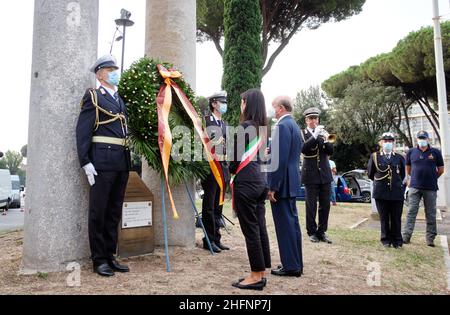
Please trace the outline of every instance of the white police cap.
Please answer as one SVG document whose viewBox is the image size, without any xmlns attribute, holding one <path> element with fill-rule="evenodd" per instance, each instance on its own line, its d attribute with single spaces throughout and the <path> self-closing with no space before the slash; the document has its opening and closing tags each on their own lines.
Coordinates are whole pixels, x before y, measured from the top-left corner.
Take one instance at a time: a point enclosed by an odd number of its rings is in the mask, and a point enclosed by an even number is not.
<svg viewBox="0 0 450 315">
<path fill-rule="evenodd" d="M 108 54 L 101 57 L 94 63 L 90 69 L 91 72 L 95 73 L 99 70 L 103 68 L 112 68 L 119 69 L 119 68 L 116 63 L 116 58 L 113 56 L 109 54 Z"/>
<path fill-rule="evenodd" d="M 208 100 L 210 104 L 215 101 L 219 101 L 223 103 L 226 103 L 227 101 L 227 92 L 225 91 L 221 91 L 216 93 L 215 93 L 209 97 L 208 96 Z"/>
<path fill-rule="evenodd" d="M 320 116 L 321 110 L 315 107 L 311 107 L 311 108 L 306 109 L 303 114 L 306 118 L 312 116 Z"/>
</svg>

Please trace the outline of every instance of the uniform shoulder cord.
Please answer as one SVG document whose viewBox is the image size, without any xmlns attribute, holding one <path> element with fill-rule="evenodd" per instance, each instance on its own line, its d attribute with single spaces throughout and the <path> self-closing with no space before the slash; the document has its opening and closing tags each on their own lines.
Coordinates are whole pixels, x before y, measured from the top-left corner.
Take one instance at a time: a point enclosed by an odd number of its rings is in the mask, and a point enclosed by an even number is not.
<svg viewBox="0 0 450 315">
<path fill-rule="evenodd" d="M 381 170 L 378 164 L 377 152 L 374 152 L 373 154 L 373 158 L 377 171 L 381 173 L 387 173 L 387 174 L 380 178 L 376 178 L 374 175 L 374 180 L 379 181 L 384 180 L 382 179 L 388 178 L 390 183 L 390 189 L 392 189 L 392 170 L 390 165 L 389 164 L 385 170 Z"/>
<path fill-rule="evenodd" d="M 108 124 L 113 122 L 117 120 L 120 120 L 122 128 L 122 130 L 125 136 L 126 136 L 125 130 L 127 130 L 127 127 L 126 118 L 123 114 L 117 113 L 119 114 L 113 114 L 107 111 L 100 106 L 98 104 L 98 98 L 97 91 L 94 89 L 90 89 L 89 92 L 91 96 L 91 100 L 93 104 L 96 109 L 96 118 L 94 131 L 96 131 L 100 125 Z M 112 118 L 108 120 L 104 121 L 100 121 L 99 118 L 99 111 Z"/>
<path fill-rule="evenodd" d="M 309 159 L 318 158 L 319 154 L 318 145 L 316 145 L 316 147 L 311 150 L 316 150 L 316 154 L 314 155 L 306 155 L 302 153 L 302 156 L 305 158 Z M 305 129 L 303 129 L 301 130 L 301 134 L 303 142 L 304 143 L 305 143 L 305 139 L 304 134 Z M 319 161 L 318 159 L 318 163 L 319 165 Z"/>
</svg>

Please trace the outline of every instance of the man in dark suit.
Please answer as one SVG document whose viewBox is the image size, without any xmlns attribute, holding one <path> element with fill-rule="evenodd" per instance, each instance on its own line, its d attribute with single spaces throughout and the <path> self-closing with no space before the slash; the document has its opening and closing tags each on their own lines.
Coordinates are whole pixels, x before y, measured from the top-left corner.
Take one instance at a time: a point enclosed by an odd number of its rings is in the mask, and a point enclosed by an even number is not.
<svg viewBox="0 0 450 315">
<path fill-rule="evenodd" d="M 220 205 L 220 188 L 212 172 L 202 181 L 202 187 L 204 191 L 202 206 L 202 218 L 205 229 L 211 244 L 212 250 L 217 253 L 223 250 L 229 250 L 229 247 L 221 243 L 221 236 L 220 229 L 222 222 L 222 217 L 223 205 Z M 219 159 L 225 179 L 225 183 L 229 182 L 229 176 L 228 165 L 225 159 L 226 153 L 226 143 L 227 123 L 222 120 L 222 115 L 226 113 L 227 109 L 227 93 L 223 91 L 215 94 L 209 97 L 209 107 L 211 115 L 205 115 L 205 123 L 206 131 L 215 149 L 215 154 Z M 203 249 L 210 250 L 205 237 L 203 238 Z"/>
<path fill-rule="evenodd" d="M 118 225 L 121 219 L 124 196 L 129 174 L 130 164 L 130 153 L 126 143 L 127 131 L 127 117 L 125 105 L 117 92 L 120 77 L 114 56 L 106 55 L 97 60 L 91 69 L 101 85 L 98 89 L 87 89 L 81 103 L 81 110 L 76 129 L 77 147 L 80 164 L 87 176 L 90 186 L 89 215 L 89 239 L 94 271 L 102 276 L 114 276 L 114 271 L 123 272 L 128 272 L 129 268 L 118 263 L 114 257 L 117 248 L 118 230 Z"/>
<path fill-rule="evenodd" d="M 332 242 L 326 233 L 328 226 L 328 220 L 330 208 L 331 183 L 333 180 L 332 173 L 330 168 L 328 156 L 333 154 L 333 146 L 324 135 L 325 134 L 323 126 L 319 126 L 319 116 L 321 111 L 317 108 L 314 107 L 306 109 L 304 113 L 307 128 L 301 131 L 302 138 L 304 142 L 302 150 L 303 159 L 301 180 L 305 188 L 306 216 L 306 222 L 307 232 L 311 241 L 316 242 L 322 241 L 331 244 Z M 318 226 L 316 222 L 317 204 L 317 198 L 319 198 L 319 219 Z"/>
<path fill-rule="evenodd" d="M 273 101 L 272 106 L 275 112 L 275 115 L 278 120 L 273 134 L 270 151 L 271 157 L 268 176 L 269 195 L 276 232 L 281 262 L 281 266 L 271 271 L 272 274 L 279 276 L 291 276 L 300 277 L 303 272 L 301 233 L 296 202 L 296 197 L 298 196 L 300 184 L 299 173 L 299 162 L 302 143 L 300 136 L 300 129 L 291 115 L 292 109 L 292 102 L 290 98 L 286 96 L 280 96 Z"/>
</svg>

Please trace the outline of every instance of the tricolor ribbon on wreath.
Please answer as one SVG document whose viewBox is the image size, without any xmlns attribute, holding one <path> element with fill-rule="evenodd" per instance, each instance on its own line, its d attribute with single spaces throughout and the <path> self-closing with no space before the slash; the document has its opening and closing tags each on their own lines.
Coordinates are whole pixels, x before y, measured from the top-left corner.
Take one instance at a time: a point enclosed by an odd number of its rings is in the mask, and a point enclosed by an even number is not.
<svg viewBox="0 0 450 315">
<path fill-rule="evenodd" d="M 181 78 L 182 74 L 178 71 L 171 69 L 166 69 L 163 65 L 158 65 L 158 69 L 161 75 L 165 79 L 165 83 L 161 88 L 156 100 L 157 104 L 158 118 L 158 140 L 164 172 L 165 181 L 173 212 L 174 218 L 178 219 L 178 215 L 169 184 L 169 166 L 172 144 L 172 135 L 169 124 L 169 116 L 172 104 L 172 88 L 189 116 L 197 133 L 199 135 L 206 152 L 207 159 L 214 177 L 218 184 L 220 189 L 220 205 L 223 205 L 225 198 L 225 181 L 223 171 L 221 165 L 209 138 L 203 128 L 200 117 L 191 103 L 179 86 L 175 83 L 173 79 Z"/>
</svg>

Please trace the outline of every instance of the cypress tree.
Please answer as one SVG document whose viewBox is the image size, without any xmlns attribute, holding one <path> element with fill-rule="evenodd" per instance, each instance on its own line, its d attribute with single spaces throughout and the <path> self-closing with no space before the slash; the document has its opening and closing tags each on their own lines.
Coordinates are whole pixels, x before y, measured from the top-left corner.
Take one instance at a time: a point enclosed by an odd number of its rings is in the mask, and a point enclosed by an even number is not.
<svg viewBox="0 0 450 315">
<path fill-rule="evenodd" d="M 225 38 L 224 59 L 224 73 L 222 81 L 222 88 L 228 92 L 228 111 L 225 118 L 231 126 L 239 124 L 241 98 L 240 94 L 250 88 L 260 88 L 262 79 L 262 69 L 263 63 L 261 53 L 261 46 L 262 18 L 259 0 L 225 0 L 224 7 L 224 34 Z"/>
</svg>

